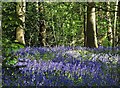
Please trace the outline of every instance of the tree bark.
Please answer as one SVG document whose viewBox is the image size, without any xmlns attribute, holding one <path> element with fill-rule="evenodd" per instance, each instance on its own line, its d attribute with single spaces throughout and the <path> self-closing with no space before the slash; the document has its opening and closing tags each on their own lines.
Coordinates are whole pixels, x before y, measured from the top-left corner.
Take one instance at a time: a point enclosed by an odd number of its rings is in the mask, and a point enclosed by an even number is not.
<svg viewBox="0 0 120 88">
<path fill-rule="evenodd" d="M 113 45 L 111 46 L 115 47 L 115 43 L 116 33 L 116 26 L 117 16 L 117 12 L 116 12 L 118 8 L 118 0 L 116 2 L 115 10 L 115 14 L 114 23 L 113 36 Z"/>
<path fill-rule="evenodd" d="M 87 39 L 86 46 L 91 48 L 95 47 L 96 49 L 98 47 L 96 33 L 96 23 L 95 18 L 96 20 L 95 15 L 95 3 L 93 2 L 88 2 L 87 13 L 87 28 L 86 33 Z"/>
<path fill-rule="evenodd" d="M 120 0 L 118 3 L 118 22 L 120 22 Z M 117 33 L 118 36 L 117 41 L 117 45 L 120 46 L 120 29 L 118 29 L 118 35 Z M 120 23 L 118 24 L 119 26 L 120 28 Z"/>
<path fill-rule="evenodd" d="M 25 45 L 25 41 L 24 37 L 25 31 L 24 33 L 25 23 L 25 5 L 26 7 L 25 3 L 26 5 L 25 0 L 21 0 L 21 2 L 17 2 L 16 10 L 19 18 L 21 22 L 21 24 L 19 24 L 19 25 L 16 29 L 16 40 L 20 43 Z"/>
<path fill-rule="evenodd" d="M 41 18 L 39 17 L 38 21 L 39 19 L 38 23 L 39 21 L 39 41 L 41 46 L 46 46 L 46 27 L 44 18 L 42 16 Z M 39 13 L 43 14 L 43 5 L 42 7 L 40 2 L 38 2 L 38 5 L 39 9 L 38 7 Z"/>
<path fill-rule="evenodd" d="M 118 11 L 119 21 L 120 19 L 120 0 L 118 3 Z"/>
<path fill-rule="evenodd" d="M 86 6 L 84 4 L 84 46 L 86 46 L 87 37 L 86 39 L 87 36 L 86 35 Z"/>
<path fill-rule="evenodd" d="M 108 46 L 111 46 L 113 42 L 113 36 L 112 31 L 112 27 L 110 15 L 109 9 L 110 11 L 110 2 L 108 2 L 110 1 L 106 2 L 107 6 L 107 13 L 108 21 L 108 25 L 107 36 L 109 43 L 108 41 Z"/>
</svg>

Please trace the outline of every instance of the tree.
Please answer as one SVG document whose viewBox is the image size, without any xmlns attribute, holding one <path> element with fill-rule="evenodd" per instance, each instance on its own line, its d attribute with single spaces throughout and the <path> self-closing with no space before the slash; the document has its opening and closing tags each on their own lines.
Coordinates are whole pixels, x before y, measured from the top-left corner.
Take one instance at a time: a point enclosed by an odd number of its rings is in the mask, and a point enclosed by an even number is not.
<svg viewBox="0 0 120 88">
<path fill-rule="evenodd" d="M 117 38 L 116 42 L 117 41 L 115 45 L 115 40 L 113 46 L 114 48 L 114 44 L 115 46 L 118 45 L 116 46 L 120 46 L 120 30 L 119 27 L 116 34 Z M 120 1 L 115 3 L 118 4 L 118 7 L 115 7 L 118 9 L 116 9 L 118 12 L 118 25 L 117 26 L 119 26 L 120 28 Z M 114 28 L 115 30 L 115 26 L 117 28 L 116 26 L 115 24 L 115 19 L 114 21 Z M 117 5 L 116 4 L 116 6 L 117 6 Z M 117 15 L 117 14 L 116 13 L 116 15 Z"/>
<path fill-rule="evenodd" d="M 19 18 L 20 22 L 19 26 L 16 28 L 16 40 L 22 44 L 25 44 L 24 34 L 25 32 L 24 33 L 25 23 L 25 5 L 26 7 L 25 3 L 26 5 L 25 0 L 21 0 L 21 2 L 17 2 L 16 10 Z"/>
<path fill-rule="evenodd" d="M 108 28 L 107 32 L 107 36 L 109 43 L 108 42 L 109 47 L 113 42 L 113 40 L 112 27 L 110 15 L 110 11 L 109 13 L 110 7 L 110 2 L 108 2 L 110 1 L 106 2 L 107 6 L 107 14 L 108 20 L 107 18 L 108 22 L 107 28 Z"/>
<path fill-rule="evenodd" d="M 2 14 L 2 9 L 1 11 L 2 7 L 1 5 L 2 3 L 0 1 L 0 45 L 2 45 L 1 42 L 2 44 L 2 33 L 1 26 Z M 1 54 L 0 53 L 0 55 L 1 55 Z M 0 47 L 1 48 L 1 46 Z M 1 50 L 1 49 L 0 49 L 0 50 Z"/>
<path fill-rule="evenodd" d="M 114 20 L 114 24 L 113 33 L 113 45 L 111 46 L 115 47 L 115 42 L 116 34 L 117 30 L 116 32 L 116 26 L 117 16 L 117 12 L 116 12 L 118 8 L 118 0 L 116 1 L 115 10 L 115 15 L 113 16 L 115 16 Z"/>
<path fill-rule="evenodd" d="M 2 20 L 2 6 L 1 7 L 2 3 L 0 2 L 0 28 L 1 28 L 1 20 Z M 0 34 L 2 33 L 0 32 Z M 0 30 L 1 31 L 1 30 Z"/>
<path fill-rule="evenodd" d="M 120 0 L 118 3 L 118 15 L 120 18 Z"/>
<path fill-rule="evenodd" d="M 95 3 L 93 2 L 88 2 L 87 13 L 87 26 L 86 35 L 87 37 L 86 46 L 92 48 L 92 47 L 96 47 L 97 48 L 98 47 L 96 33 L 96 25 L 95 18 L 96 20 L 95 15 Z"/>
<path fill-rule="evenodd" d="M 46 46 L 46 29 L 45 20 L 41 20 L 40 22 L 39 33 L 39 41 L 41 46 Z"/>
<path fill-rule="evenodd" d="M 39 45 L 42 46 L 46 46 L 46 28 L 45 21 L 43 16 L 44 12 L 43 14 L 44 10 L 44 7 L 41 5 L 43 4 L 37 1 L 36 7 L 38 8 L 36 9 L 38 13 L 38 25 L 39 23 L 38 28 L 39 36 L 38 37 Z"/>
<path fill-rule="evenodd" d="M 86 40 L 87 42 L 86 38 L 87 40 L 86 36 L 87 38 L 86 33 L 86 6 L 84 4 L 84 46 L 86 46 Z"/>
</svg>

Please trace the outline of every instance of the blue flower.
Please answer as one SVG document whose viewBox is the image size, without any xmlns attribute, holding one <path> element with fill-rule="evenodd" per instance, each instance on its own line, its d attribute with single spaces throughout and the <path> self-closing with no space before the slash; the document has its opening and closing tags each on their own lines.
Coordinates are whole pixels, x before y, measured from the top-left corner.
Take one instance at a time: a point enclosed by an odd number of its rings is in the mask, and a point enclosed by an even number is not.
<svg viewBox="0 0 120 88">
<path fill-rule="evenodd" d="M 116 70 L 119 65 L 119 61 L 118 56 L 120 55 L 116 54 L 104 53 L 106 51 L 111 51 L 111 48 L 102 47 L 91 49 L 93 48 L 79 47 L 80 46 L 74 47 L 70 47 L 60 46 L 58 47 L 49 48 L 41 47 L 27 47 L 16 52 L 17 58 L 18 56 L 18 61 L 14 68 L 10 67 L 12 68 L 2 68 L 3 71 L 2 72 L 3 85 L 9 85 L 16 86 L 14 85 L 27 86 L 73 86 L 87 86 L 85 85 L 92 86 L 117 85 L 119 80 L 118 81 L 118 77 L 115 75 L 118 75 Z M 54 57 L 49 60 L 44 60 L 42 59 L 45 53 L 48 57 L 50 53 L 53 53 Z M 82 55 L 79 52 L 79 55 L 75 53 L 77 53 L 76 50 L 80 50 L 84 52 L 84 50 L 89 52 Z M 77 57 L 73 57 L 74 55 L 78 55 Z M 118 48 L 115 48 L 117 53 Z M 20 68 L 15 69 L 16 66 Z M 66 52 L 70 52 L 69 51 L 71 52 L 66 54 Z M 73 52 L 74 50 L 74 53 L 72 53 Z"/>
</svg>

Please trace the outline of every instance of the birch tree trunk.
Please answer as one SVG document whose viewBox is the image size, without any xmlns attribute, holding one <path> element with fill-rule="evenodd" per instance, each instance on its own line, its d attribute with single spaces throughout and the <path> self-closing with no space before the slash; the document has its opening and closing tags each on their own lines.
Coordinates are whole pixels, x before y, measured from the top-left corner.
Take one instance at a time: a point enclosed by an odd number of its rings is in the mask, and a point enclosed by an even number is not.
<svg viewBox="0 0 120 88">
<path fill-rule="evenodd" d="M 18 15 L 21 22 L 21 23 L 16 29 L 16 40 L 20 43 L 25 45 L 25 41 L 24 37 L 25 31 L 24 33 L 25 23 L 25 9 L 26 5 L 25 0 L 21 0 L 20 2 L 17 2 L 16 10 Z"/>
<path fill-rule="evenodd" d="M 115 47 L 115 43 L 116 33 L 116 26 L 117 16 L 117 12 L 116 12 L 118 8 L 118 0 L 116 0 L 115 13 L 114 23 L 113 36 L 113 45 L 111 46 Z"/>
<path fill-rule="evenodd" d="M 95 47 L 96 49 L 98 47 L 96 33 L 96 23 L 95 19 L 96 21 L 95 14 L 95 3 L 93 2 L 88 2 L 87 13 L 87 28 L 86 33 L 87 39 L 86 46 L 91 48 Z"/>
</svg>

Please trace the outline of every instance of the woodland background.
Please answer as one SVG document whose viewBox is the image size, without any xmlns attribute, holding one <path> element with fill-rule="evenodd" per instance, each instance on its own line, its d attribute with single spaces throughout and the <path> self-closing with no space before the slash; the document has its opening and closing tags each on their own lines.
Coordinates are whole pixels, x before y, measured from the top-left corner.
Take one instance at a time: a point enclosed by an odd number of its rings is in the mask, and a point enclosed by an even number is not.
<svg viewBox="0 0 120 88">
<path fill-rule="evenodd" d="M 60 3 L 52 2 L 47 3 L 38 2 L 40 3 L 32 2 L 27 2 L 22 4 L 26 6 L 24 8 L 20 6 L 18 9 L 26 9 L 22 12 L 18 13 L 16 9 L 18 3 L 14 2 L 9 3 L 5 2 L 3 3 L 2 4 L 2 38 L 3 48 L 11 46 L 16 39 L 16 30 L 18 26 L 23 25 L 25 26 L 23 28 L 25 32 L 24 37 L 24 41 L 26 42 L 26 46 L 58 46 L 62 45 L 67 46 L 86 46 L 85 44 L 86 42 L 85 37 L 90 34 L 91 35 L 95 35 L 91 31 L 90 33 L 91 28 L 86 26 L 90 24 L 91 23 L 86 21 L 88 21 L 87 13 L 89 13 L 87 10 L 87 6 L 89 6 L 90 5 L 86 2 L 81 3 L 79 2 L 58 2 Z M 97 41 L 93 41 L 93 42 L 97 42 L 97 45 L 106 46 L 119 46 L 120 34 L 120 23 L 118 13 L 118 9 L 116 10 L 117 7 L 115 2 L 96 2 L 94 6 L 95 10 L 95 15 L 96 15 L 95 19 L 96 21 L 94 26 L 96 26 L 94 30 L 95 30 L 96 34 L 95 37 L 97 37 Z M 24 20 L 20 20 L 20 15 L 21 13 Z M 44 28 L 40 28 L 44 25 L 46 27 Z M 89 38 L 88 40 L 92 41 L 91 38 L 87 37 Z M 45 41 L 41 41 L 41 40 L 45 38 Z M 47 43 L 43 45 L 42 43 Z M 43 21 L 44 23 L 43 25 L 42 23 Z"/>
<path fill-rule="evenodd" d="M 120 67 L 120 32 L 120 1 L 114 2 L 54 2 L 25 2 L 25 0 L 22 0 L 22 2 L 0 2 L 2 9 L 0 12 L 2 21 L 1 29 L 0 35 L 2 36 L 1 40 L 2 50 L 2 61 L 3 59 L 2 68 L 2 75 L 3 83 L 2 81 L 3 86 L 24 86 L 24 85 L 28 86 L 32 85 L 48 86 L 53 85 L 51 86 L 56 86 L 63 85 L 61 86 L 71 85 L 82 86 L 91 85 L 95 86 L 100 85 L 100 86 L 109 85 L 119 85 L 120 79 L 119 81 Z"/>
</svg>

